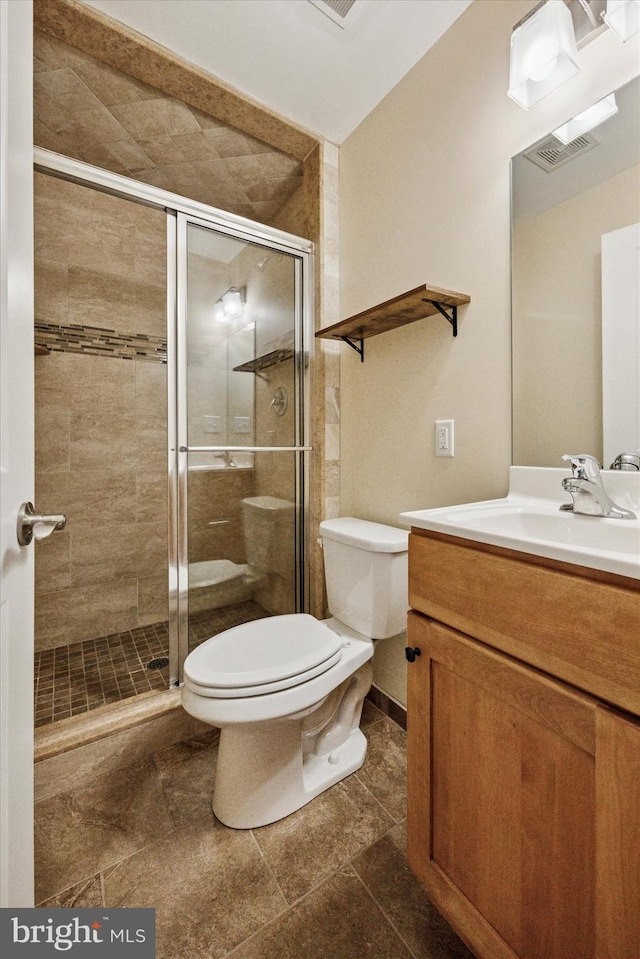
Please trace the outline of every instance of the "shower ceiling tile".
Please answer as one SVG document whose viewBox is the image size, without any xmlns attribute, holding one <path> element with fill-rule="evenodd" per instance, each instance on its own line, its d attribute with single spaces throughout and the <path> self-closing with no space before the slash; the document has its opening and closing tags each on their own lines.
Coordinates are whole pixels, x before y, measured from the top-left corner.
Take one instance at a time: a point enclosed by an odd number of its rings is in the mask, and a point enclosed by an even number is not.
<svg viewBox="0 0 640 959">
<path fill-rule="evenodd" d="M 139 144 L 130 139 L 110 143 L 108 147 L 108 152 L 113 158 L 115 162 L 119 162 L 130 172 L 139 172 L 148 169 L 154 168 L 155 162 L 142 144 Z"/>
<path fill-rule="evenodd" d="M 285 178 L 295 175 L 295 171 L 297 162 L 294 158 L 281 154 L 270 152 L 261 151 L 255 155 L 263 174 L 266 178 Z"/>
<path fill-rule="evenodd" d="M 185 134 L 175 135 L 171 138 L 173 142 L 180 151 L 184 160 L 188 161 L 206 159 L 212 159 L 216 160 L 220 159 L 215 147 L 215 139 L 211 134 L 216 131 L 205 130 L 195 134 Z"/>
<path fill-rule="evenodd" d="M 111 112 L 131 136 L 139 140 L 199 131 L 199 125 L 187 106 L 179 101 L 170 98 L 162 99 L 159 94 L 158 99 L 141 101 L 133 103 L 111 106 Z"/>
<path fill-rule="evenodd" d="M 41 88 L 47 94 L 51 97 L 58 97 L 70 94 L 80 90 L 86 92 L 87 89 L 75 72 L 68 67 L 64 67 L 49 71 L 38 72 L 34 79 L 34 90 L 36 91 Z"/>
<path fill-rule="evenodd" d="M 170 163 L 183 163 L 187 159 L 175 138 L 167 135 L 149 139 L 140 140 L 141 153 L 146 157 L 147 161 L 146 166 L 153 166 L 157 164 Z"/>
<path fill-rule="evenodd" d="M 79 51 L 75 51 L 76 55 L 73 64 L 73 69 L 104 104 L 108 106 L 148 99 L 155 99 L 158 93 L 156 89 L 145 84 L 133 78 L 120 73 L 107 65 L 84 55 Z"/>
<path fill-rule="evenodd" d="M 151 184 L 168 191 L 263 222 L 269 222 L 302 184 L 302 162 L 226 125 L 214 118 L 89 56 L 37 30 L 35 34 L 34 136 L 36 145 Z"/>
</svg>

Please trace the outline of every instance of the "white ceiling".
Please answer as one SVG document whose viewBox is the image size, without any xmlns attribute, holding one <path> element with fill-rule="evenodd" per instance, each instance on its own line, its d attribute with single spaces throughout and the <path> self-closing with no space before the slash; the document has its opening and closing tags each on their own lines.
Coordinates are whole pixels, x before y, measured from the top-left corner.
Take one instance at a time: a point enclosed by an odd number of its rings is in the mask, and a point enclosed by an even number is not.
<svg viewBox="0 0 640 959">
<path fill-rule="evenodd" d="M 467 8 L 472 0 L 357 0 L 340 27 L 308 0 L 82 0 L 89 5 L 122 22 L 168 48 L 285 117 L 338 144 L 343 141 Z"/>
</svg>

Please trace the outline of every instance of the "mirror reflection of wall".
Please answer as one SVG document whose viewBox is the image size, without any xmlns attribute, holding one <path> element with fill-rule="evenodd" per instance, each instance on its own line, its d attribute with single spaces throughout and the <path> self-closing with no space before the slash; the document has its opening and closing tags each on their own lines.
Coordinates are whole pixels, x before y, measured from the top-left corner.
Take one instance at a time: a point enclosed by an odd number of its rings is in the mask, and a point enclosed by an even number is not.
<svg viewBox="0 0 640 959">
<path fill-rule="evenodd" d="M 565 148 L 550 136 L 512 159 L 513 457 L 514 465 L 560 466 L 563 452 L 591 452 L 602 460 L 605 453 L 603 442 L 602 297 L 602 236 L 640 221 L 640 79 L 636 79 L 616 92 L 618 114 Z M 638 299 L 636 295 L 634 324 L 630 324 L 629 343 L 622 348 L 628 353 L 638 352 Z M 625 444 L 625 451 L 638 448 L 637 419 L 629 414 Z M 630 365 L 636 370 L 629 383 L 633 387 L 625 406 L 629 411 L 637 401 L 640 362 Z"/>
<path fill-rule="evenodd" d="M 254 420 L 254 378 L 246 373 L 236 371 L 239 366 L 249 363 L 255 356 L 255 322 L 250 321 L 247 325 L 231 333 L 227 341 L 227 412 L 226 435 L 232 437 L 230 445 L 250 445 L 253 441 L 252 435 L 247 440 L 247 433 L 238 433 L 238 426 L 249 431 Z"/>
</svg>

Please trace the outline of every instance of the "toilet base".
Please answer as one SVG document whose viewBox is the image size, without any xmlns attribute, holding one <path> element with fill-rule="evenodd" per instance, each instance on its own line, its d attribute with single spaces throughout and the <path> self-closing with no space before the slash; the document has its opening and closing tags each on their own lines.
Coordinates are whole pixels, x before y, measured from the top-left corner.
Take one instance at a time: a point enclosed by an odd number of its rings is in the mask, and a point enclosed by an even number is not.
<svg viewBox="0 0 640 959">
<path fill-rule="evenodd" d="M 215 815 L 224 825 L 239 829 L 255 828 L 272 823 L 289 815 L 335 784 L 361 767 L 366 756 L 367 742 L 359 727 L 362 704 L 371 682 L 371 666 L 368 662 L 336 690 L 332 719 L 317 732 L 309 732 L 309 726 L 313 721 L 315 708 L 295 717 L 289 717 L 278 722 L 226 726 L 221 729 L 212 806 Z"/>
<path fill-rule="evenodd" d="M 238 728 L 230 727 L 221 731 L 216 779 L 212 803 L 212 809 L 217 819 L 227 826 L 238 829 L 257 828 L 277 821 L 300 809 L 318 795 L 361 767 L 366 756 L 367 742 L 359 728 L 352 731 L 347 741 L 327 756 L 309 756 L 300 771 L 300 732 L 295 730 L 278 730 L 278 750 L 271 749 L 271 758 L 277 752 L 281 765 L 272 766 L 271 762 L 263 763 L 260 756 L 252 755 L 255 761 L 240 779 L 235 778 L 239 768 L 233 769 L 223 749 L 223 740 L 227 738 L 228 749 L 236 749 L 240 745 L 235 742 L 236 736 L 226 737 L 223 734 L 237 732 Z M 259 739 L 254 730 L 251 738 L 253 746 L 259 747 Z M 270 742 L 274 730 L 268 732 Z"/>
</svg>

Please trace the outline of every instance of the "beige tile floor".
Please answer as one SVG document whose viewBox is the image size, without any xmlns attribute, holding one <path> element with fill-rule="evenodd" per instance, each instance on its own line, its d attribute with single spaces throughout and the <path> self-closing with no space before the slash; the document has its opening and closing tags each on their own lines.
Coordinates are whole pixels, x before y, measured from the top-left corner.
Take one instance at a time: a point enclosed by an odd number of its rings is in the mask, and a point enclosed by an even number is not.
<svg viewBox="0 0 640 959">
<path fill-rule="evenodd" d="M 228 830 L 213 818 L 210 804 L 216 757 L 217 733 L 173 746 L 158 754 L 87 782 L 82 788 L 48 798 L 36 804 L 36 868 L 37 904 L 44 906 L 155 907 L 159 959 L 474 959 L 432 905 L 408 868 L 405 857 L 405 732 L 368 701 L 361 722 L 370 746 L 363 768 L 281 822 L 251 831 Z"/>
</svg>

